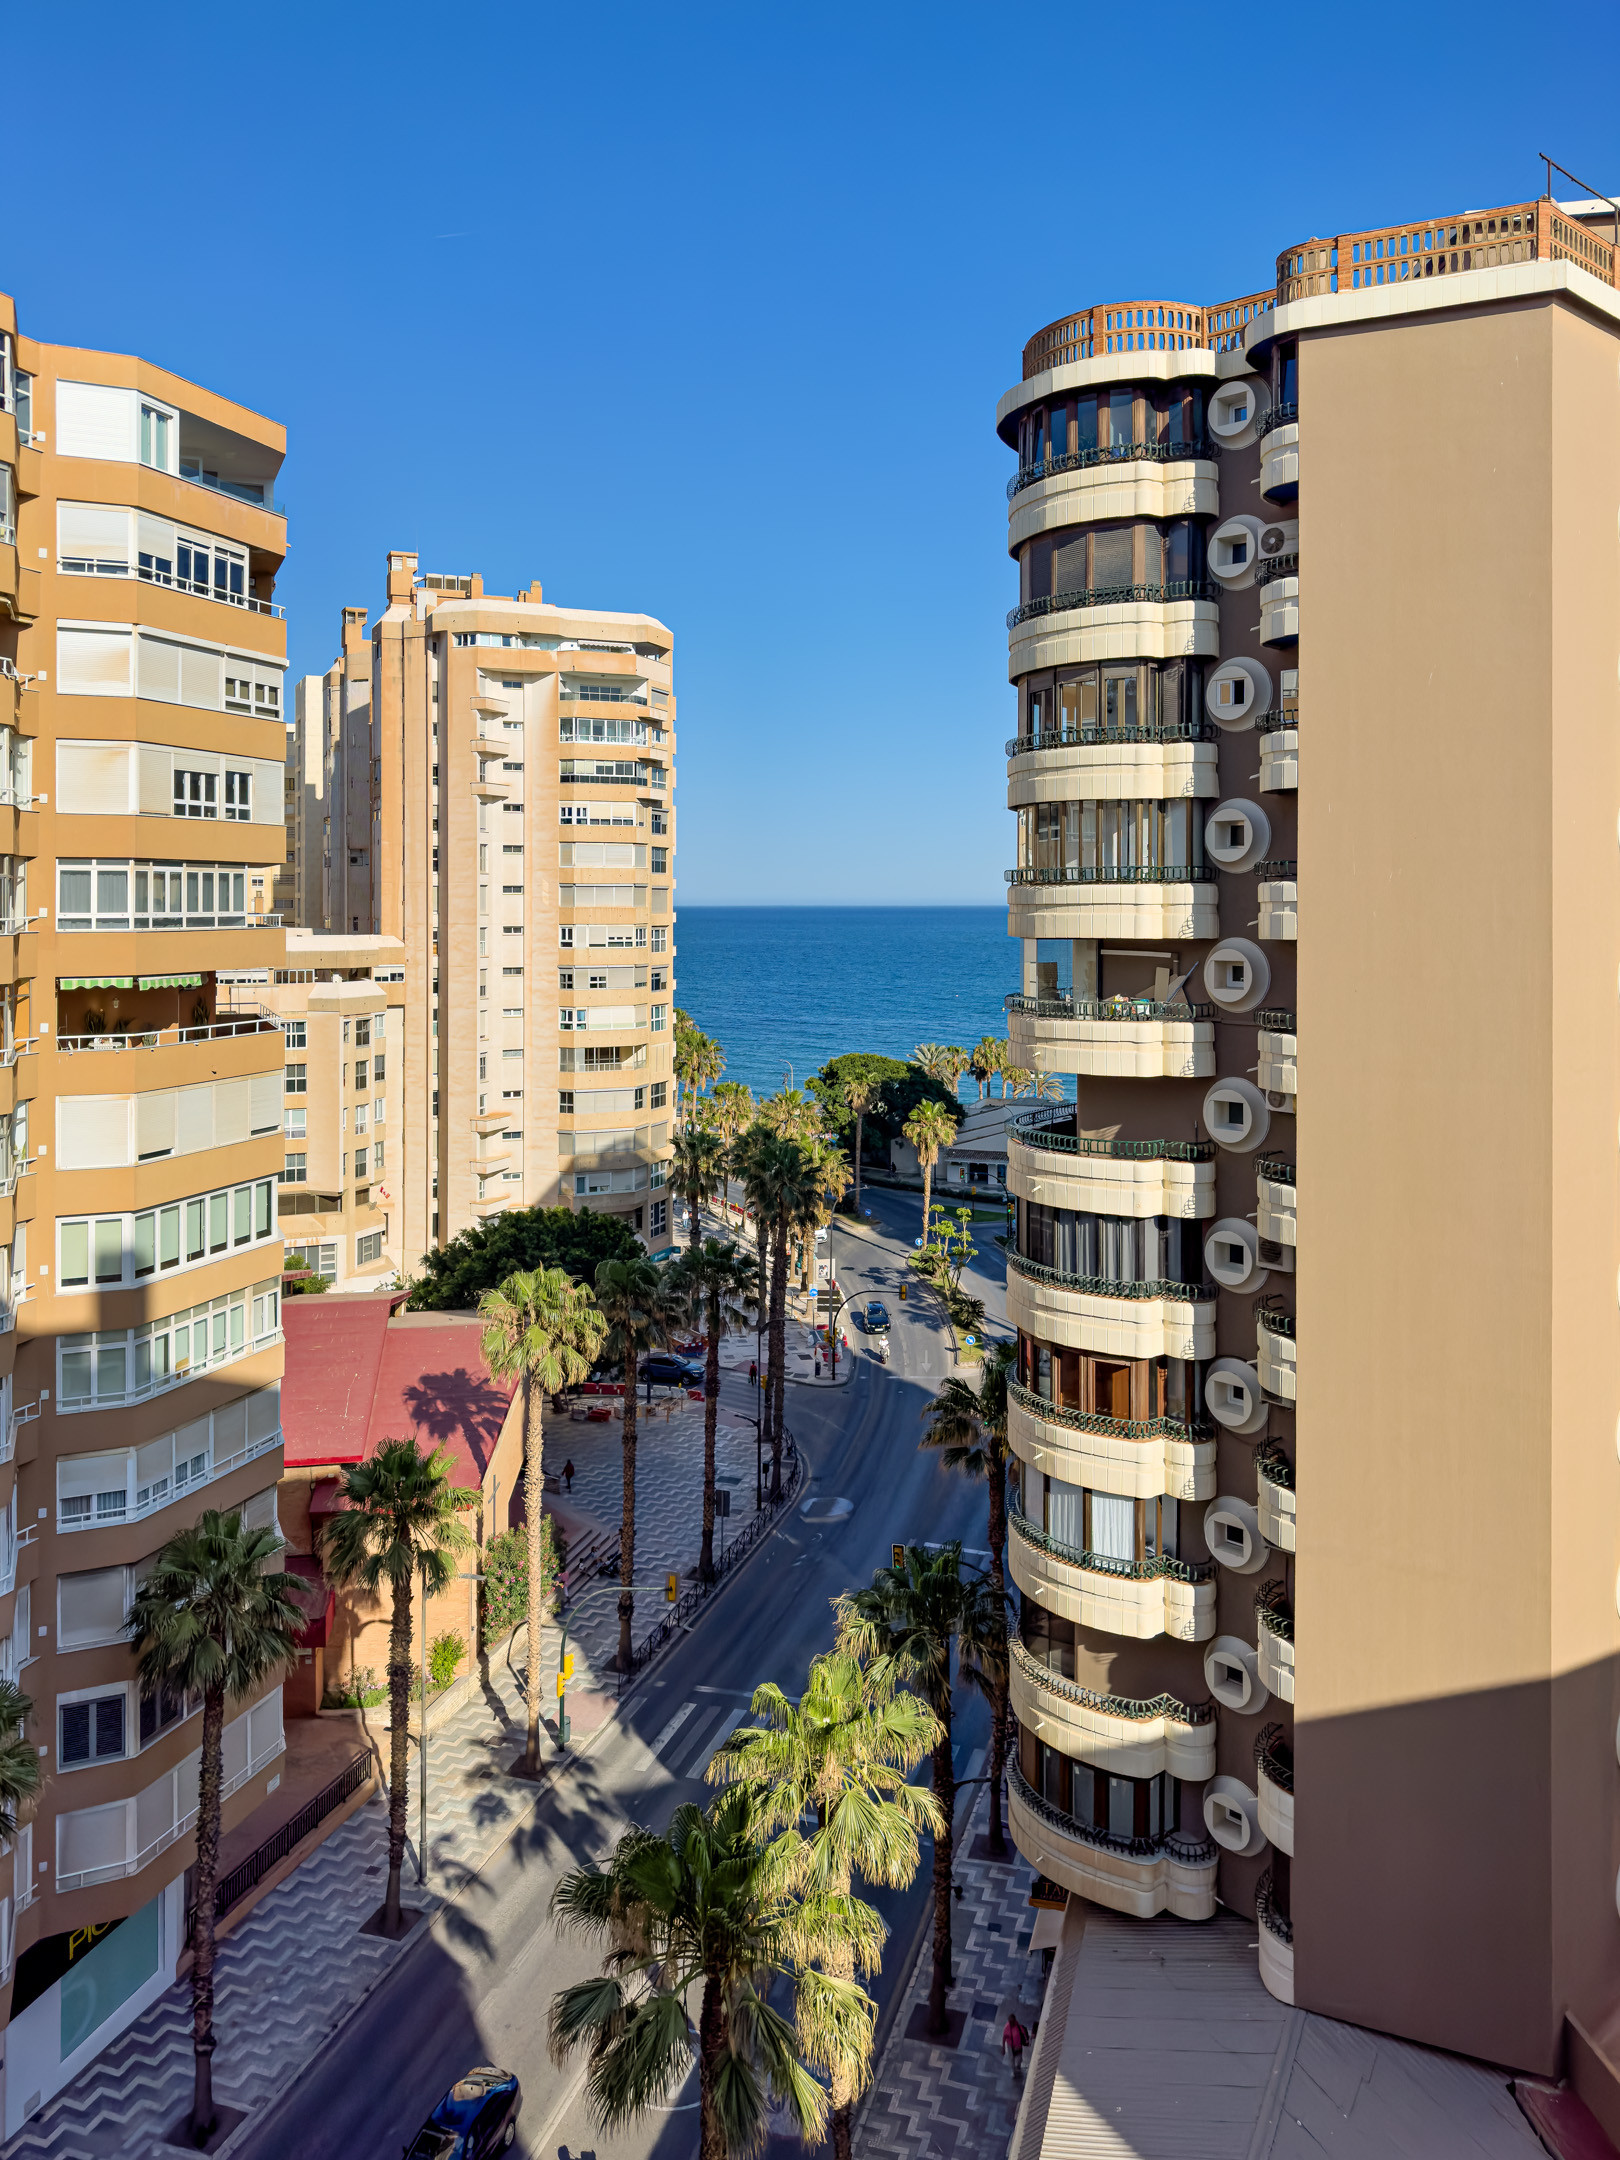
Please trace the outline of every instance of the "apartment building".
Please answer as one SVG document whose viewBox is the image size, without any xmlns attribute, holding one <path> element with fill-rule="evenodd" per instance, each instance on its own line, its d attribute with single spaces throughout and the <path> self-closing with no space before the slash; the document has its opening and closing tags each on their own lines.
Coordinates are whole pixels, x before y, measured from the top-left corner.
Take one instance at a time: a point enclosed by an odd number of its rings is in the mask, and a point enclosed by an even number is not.
<svg viewBox="0 0 1620 2160">
<path fill-rule="evenodd" d="M 1021 1609 L 1012 1683 L 1020 1739 L 1009 1810 L 1019 1849 L 1050 1882 L 1120 1913 L 1254 1916 L 1260 1976 L 1285 2002 L 1498 2063 L 1547 2074 L 1566 2067 L 1612 2131 L 1620 2124 L 1611 2017 L 1620 2007 L 1617 1356 L 1620 911 L 1615 896 L 1620 799 L 1620 318 L 1613 206 L 1545 199 L 1300 242 L 1263 289 L 1214 305 L 1170 298 L 1089 305 L 1032 337 L 996 425 L 1015 452 L 1007 538 L 1021 584 L 1007 627 L 1017 722 L 1006 753 L 1017 840 L 1008 918 L 1023 961 L 1007 1024 L 1019 1063 L 1075 1077 L 1077 1098 L 1012 1123 L 1008 1174 L 1019 1217 L 1008 1286 L 1020 1357 L 1009 1422 L 1018 1479 L 1008 1558 Z"/>
<path fill-rule="evenodd" d="M 505 1207 L 565 1204 L 624 1214 L 651 1246 L 667 1240 L 672 1070 L 675 721 L 670 632 L 651 617 L 547 605 L 537 582 L 515 597 L 485 593 L 481 576 L 423 574 L 413 553 L 389 554 L 385 611 L 368 632 L 365 608 L 342 610 L 340 653 L 326 674 L 301 683 L 289 852 L 321 867 L 321 909 L 304 926 L 339 942 L 370 935 L 403 947 L 402 1041 L 389 1037 L 388 1134 L 389 1238 L 402 1266 Z"/>
<path fill-rule="evenodd" d="M 0 1966 L 10 2014 L 4 2045 L 4 2127 L 8 2135 L 171 1979 L 184 1943 L 199 1756 L 198 1703 L 142 1701 L 121 1629 L 140 1565 L 204 1505 L 241 1506 L 251 1520 L 273 1523 L 281 1467 L 278 1177 L 283 1173 L 283 1035 L 261 1014 L 220 1011 L 220 974 L 281 964 L 282 937 L 269 904 L 283 851 L 284 626 L 273 596 L 287 541 L 274 487 L 285 436 L 276 423 L 135 357 L 47 345 L 19 333 L 12 301 L 0 297 L 0 1491 L 0 1667 L 30 1695 L 45 1787 L 32 1817 L 0 1860 Z M 275 1781 L 282 1750 L 280 1687 L 231 1708 L 225 1736 L 226 1827 L 243 1819 Z"/>
</svg>

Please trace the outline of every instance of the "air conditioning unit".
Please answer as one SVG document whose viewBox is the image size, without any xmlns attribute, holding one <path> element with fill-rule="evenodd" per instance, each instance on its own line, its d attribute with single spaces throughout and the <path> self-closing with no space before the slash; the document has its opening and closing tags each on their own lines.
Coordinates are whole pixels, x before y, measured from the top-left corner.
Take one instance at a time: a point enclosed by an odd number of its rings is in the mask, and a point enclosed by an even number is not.
<svg viewBox="0 0 1620 2160">
<path fill-rule="evenodd" d="M 1289 527 L 1279 523 L 1264 526 L 1259 537 L 1259 550 L 1262 557 L 1269 559 L 1291 551 Z"/>
<path fill-rule="evenodd" d="M 1296 1098 L 1291 1094 L 1279 1090 L 1269 1089 L 1265 1091 L 1267 1104 L 1270 1109 L 1290 1115 L 1294 1114 Z"/>
</svg>

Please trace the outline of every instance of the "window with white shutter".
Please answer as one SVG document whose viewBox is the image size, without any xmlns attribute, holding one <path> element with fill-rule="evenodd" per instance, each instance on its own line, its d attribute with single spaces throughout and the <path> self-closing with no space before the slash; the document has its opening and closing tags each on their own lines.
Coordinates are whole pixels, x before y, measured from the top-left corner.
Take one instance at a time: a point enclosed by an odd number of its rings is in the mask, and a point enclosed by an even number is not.
<svg viewBox="0 0 1620 2160">
<path fill-rule="evenodd" d="M 106 1805 L 57 1815 L 57 1877 L 95 1876 L 121 1872 L 128 1859 L 133 1804 L 125 1800 Z"/>
<path fill-rule="evenodd" d="M 97 503 L 58 502 L 57 551 L 59 568 L 69 573 L 84 570 L 101 572 L 131 569 L 131 510 Z"/>
<path fill-rule="evenodd" d="M 127 628 L 59 627 L 57 632 L 56 679 L 54 687 L 61 694 L 110 695 L 127 696 L 131 694 L 132 631 Z"/>
<path fill-rule="evenodd" d="M 133 1162 L 131 1103 L 130 1097 L 57 1097 L 57 1168 L 68 1170 L 127 1166 Z"/>
<path fill-rule="evenodd" d="M 250 1133 L 255 1136 L 276 1131 L 280 1127 L 283 1093 L 283 1077 L 282 1072 L 273 1071 L 250 1076 Z"/>
<path fill-rule="evenodd" d="M 63 740 L 57 744 L 56 809 L 67 814 L 127 814 L 131 808 L 130 790 L 132 747 L 129 743 L 103 743 Z"/>
<path fill-rule="evenodd" d="M 130 1594 L 129 1570 L 121 1566 L 61 1575 L 58 1579 L 57 1647 L 64 1650 L 122 1642 Z"/>
<path fill-rule="evenodd" d="M 157 637 L 144 632 L 138 639 L 137 662 L 138 694 L 147 700 L 180 703 L 180 673 L 183 648 L 177 641 Z"/>
<path fill-rule="evenodd" d="M 245 1078 L 214 1082 L 214 1123 L 215 1145 L 220 1146 L 237 1143 L 250 1137 L 252 1106 L 251 1081 Z M 279 1110 L 271 1128 L 280 1124 Z"/>
<path fill-rule="evenodd" d="M 58 456 L 81 457 L 124 462 L 137 462 L 139 394 L 132 389 L 59 380 L 56 386 L 55 449 Z"/>
</svg>

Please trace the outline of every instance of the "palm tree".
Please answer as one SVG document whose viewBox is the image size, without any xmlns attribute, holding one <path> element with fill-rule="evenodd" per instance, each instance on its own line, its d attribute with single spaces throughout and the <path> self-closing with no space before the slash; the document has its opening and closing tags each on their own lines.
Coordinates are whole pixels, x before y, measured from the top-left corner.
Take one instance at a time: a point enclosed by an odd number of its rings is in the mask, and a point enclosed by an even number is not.
<svg viewBox="0 0 1620 2160">
<path fill-rule="evenodd" d="M 1005 1598 L 1006 1486 L 1008 1435 L 1008 1379 L 1016 1364 L 1016 1346 L 1000 1342 L 985 1355 L 977 1391 L 956 1374 L 946 1378 L 939 1393 L 922 1413 L 925 1430 L 921 1447 L 939 1449 L 945 1467 L 985 1481 L 988 1504 L 989 1585 L 998 1598 Z M 994 1857 L 1005 1858 L 1008 1850 L 1003 1832 L 1001 1790 L 1012 1729 L 1005 1648 L 992 1673 L 993 1720 L 989 1788 L 989 1850 Z"/>
<path fill-rule="evenodd" d="M 917 1105 L 904 1124 L 903 1133 L 916 1152 L 924 1179 L 923 1235 L 925 1248 L 930 1232 L 932 1169 L 942 1150 L 954 1141 L 958 1123 L 945 1106 L 934 1101 L 926 1101 Z"/>
<path fill-rule="evenodd" d="M 772 1466 L 771 1502 L 782 1499 L 781 1470 L 782 1446 L 785 1433 L 785 1342 L 787 1281 L 790 1234 L 812 1212 L 821 1189 L 821 1174 L 814 1150 L 797 1140 L 780 1138 L 766 1161 L 766 1197 L 771 1209 L 772 1258 L 769 1309 L 769 1365 L 772 1400 L 771 1434 Z"/>
<path fill-rule="evenodd" d="M 39 1793 L 41 1783 L 38 1748 L 26 1738 L 26 1726 L 34 1707 L 31 1699 L 11 1681 L 0 1679 L 0 1836 L 11 1840 L 16 1834 L 20 1810 Z"/>
<path fill-rule="evenodd" d="M 637 1384 L 641 1354 L 668 1341 L 672 1302 L 663 1274 L 643 1258 L 603 1261 L 596 1270 L 595 1297 L 608 1328 L 603 1354 L 623 1367 L 624 1385 L 622 1405 L 622 1491 L 618 1671 L 631 1671 L 636 1502 Z"/>
<path fill-rule="evenodd" d="M 822 1107 L 815 1099 L 799 1089 L 783 1089 L 763 1101 L 758 1108 L 759 1122 L 778 1137 L 807 1141 L 819 1138 L 824 1118 Z"/>
<path fill-rule="evenodd" d="M 758 1292 L 762 1306 L 768 1314 L 771 1295 L 769 1268 L 769 1215 L 773 1206 L 771 1190 L 776 1138 L 762 1122 L 755 1121 L 735 1142 L 731 1151 L 731 1172 L 742 1183 L 747 1208 L 753 1212 L 758 1276 Z M 768 1437 L 768 1390 L 762 1385 L 758 1402 L 762 1435 Z"/>
<path fill-rule="evenodd" d="M 959 1083 L 962 1075 L 968 1068 L 970 1061 L 970 1053 L 961 1047 L 952 1045 L 944 1047 L 943 1056 L 944 1061 L 943 1078 L 954 1099 L 958 1097 Z"/>
<path fill-rule="evenodd" d="M 1039 1071 L 1034 1076 L 1034 1084 L 1031 1091 L 1038 1099 L 1056 1101 L 1063 1099 L 1063 1088 L 1061 1075 L 1048 1071 Z"/>
<path fill-rule="evenodd" d="M 944 1085 L 948 1085 L 947 1075 L 951 1053 L 948 1046 L 930 1043 L 916 1045 L 911 1060 L 929 1077 Z"/>
<path fill-rule="evenodd" d="M 674 1014 L 674 1068 L 680 1092 L 677 1099 L 677 1122 L 683 1122 L 689 1111 L 689 1097 L 719 1078 L 725 1067 L 725 1055 L 720 1045 L 701 1031 L 683 1009 L 676 1008 Z"/>
<path fill-rule="evenodd" d="M 212 2084 L 216 1894 L 222 1805 L 222 1744 L 227 1700 L 250 1696 L 295 1655 L 296 1636 L 307 1620 L 297 1578 L 272 1566 L 282 1544 L 270 1529 L 244 1529 L 240 1513 L 206 1510 L 193 1526 L 177 1531 L 160 1550 L 141 1580 L 125 1627 L 135 1649 L 141 1697 L 177 1705 L 200 1696 L 203 1712 L 197 1806 L 195 1890 L 197 1912 L 192 1981 L 194 2088 L 188 2135 L 198 2148 L 205 2146 L 217 2123 Z M 1 1715 L 26 1701 L 13 1692 Z"/>
<path fill-rule="evenodd" d="M 929 1998 L 928 2031 L 937 2037 L 947 2033 L 946 1991 L 950 1983 L 950 1916 L 955 1782 L 952 1755 L 952 1653 L 957 1648 L 962 1679 L 987 1689 L 1006 1640 L 1005 1605 L 982 1575 L 962 1573 L 960 1541 L 936 1547 L 906 1546 L 902 1568 L 879 1568 L 869 1589 L 844 1594 L 835 1602 L 840 1646 L 867 1660 L 891 1657 L 902 1681 L 917 1688 L 934 1711 L 940 1729 L 931 1760 L 932 1791 L 941 1815 L 933 1856 L 933 1968 Z"/>
<path fill-rule="evenodd" d="M 718 1133 L 697 1124 L 688 1124 L 675 1138 L 670 1181 L 686 1202 L 690 1216 L 690 1244 L 694 1249 L 701 1239 L 701 1208 L 723 1188 L 725 1180 L 725 1146 Z"/>
<path fill-rule="evenodd" d="M 543 1477 L 543 1397 L 587 1377 L 606 1328 L 589 1290 L 557 1268 L 515 1273 L 480 1297 L 479 1312 L 484 1324 L 480 1348 L 493 1376 L 516 1381 L 521 1388 L 529 1615 L 526 1684 L 528 1732 L 525 1774 L 538 1777 L 540 1764 L 541 1705 L 540 1638 L 545 1586 L 542 1549 Z"/>
<path fill-rule="evenodd" d="M 401 1881 L 407 1817 L 411 1618 L 414 1582 L 420 1573 L 425 1598 L 441 1594 L 456 1576 L 455 1562 L 469 1550 L 473 1539 L 459 1515 L 479 1502 L 478 1491 L 451 1486 L 448 1475 L 451 1458 L 447 1449 L 437 1447 L 424 1456 L 413 1439 L 386 1439 L 371 1458 L 343 1470 L 342 1509 L 325 1519 L 319 1551 L 326 1578 L 338 1587 L 357 1587 L 374 1596 L 388 1590 L 392 1603 L 388 1667 L 391 1731 L 388 1877 L 381 1926 L 386 1938 L 402 1934 Z"/>
<path fill-rule="evenodd" d="M 777 1833 L 799 1883 L 847 1900 L 856 1874 L 889 1887 L 909 1884 L 917 1869 L 919 1828 L 937 1833 L 941 1822 L 932 1794 L 907 1782 L 907 1774 L 938 1741 L 937 1719 L 917 1696 L 897 1690 L 896 1670 L 887 1660 L 868 1665 L 847 1652 L 835 1651 L 812 1660 L 804 1693 L 796 1704 L 771 1682 L 756 1688 L 751 1705 L 759 1724 L 736 1731 L 709 1762 L 711 1783 L 745 1783 L 753 1789 L 762 1827 Z M 831 2089 L 833 2142 L 836 2160 L 849 2160 L 851 2115 L 862 2081 L 835 2073 Z M 817 1828 L 808 1840 L 799 1831 L 803 1816 L 814 1811 Z M 838 1966 L 842 1978 L 854 1977 L 852 1967 Z"/>
<path fill-rule="evenodd" d="M 1002 1074 L 1002 1090 L 1004 1098 L 1008 1096 L 1018 1097 L 1027 1092 L 1035 1094 L 1035 1076 L 1029 1069 L 1014 1065 L 1005 1065 Z"/>
<path fill-rule="evenodd" d="M 702 1537 L 699 1565 L 700 1581 L 714 1581 L 715 1460 L 717 1415 L 720 1381 L 720 1342 L 726 1331 L 747 1326 L 758 1304 L 758 1273 L 755 1261 L 732 1242 L 712 1238 L 692 1248 L 671 1266 L 670 1277 L 698 1316 L 706 1337 Z"/>
<path fill-rule="evenodd" d="M 834 1144 L 818 1139 L 806 1145 L 811 1177 L 804 1208 L 796 1226 L 801 1233 L 801 1287 L 807 1278 L 809 1254 L 813 1247 L 816 1232 L 830 1224 L 839 1202 L 850 1183 L 851 1173 L 841 1148 Z"/>
<path fill-rule="evenodd" d="M 744 1082 L 721 1081 L 714 1087 L 708 1103 L 711 1128 L 718 1133 L 724 1145 L 730 1147 L 754 1120 L 754 1103 L 751 1091 Z"/>
<path fill-rule="evenodd" d="M 747 1786 L 724 1793 L 708 1812 L 688 1804 L 677 1809 L 664 1837 L 635 1826 L 622 1835 L 604 1867 L 590 1864 L 564 1875 L 552 1895 L 552 1911 L 562 1928 L 590 1934 L 607 1947 L 602 1976 L 564 1989 L 552 2000 L 549 2022 L 550 2053 L 559 2064 L 580 2045 L 590 2051 L 586 2093 L 599 2130 L 610 2134 L 667 2102 L 685 2078 L 695 2051 L 699 2074 L 700 2160 L 740 2160 L 764 2144 L 769 2097 L 787 2105 L 807 2145 L 820 2141 L 829 2105 L 815 2068 L 838 2082 L 865 2081 L 876 2007 L 860 1985 L 830 1968 L 876 1969 L 884 1924 L 864 1902 L 798 1891 L 777 1850 L 762 1844 L 756 1800 Z M 768 2001 L 778 1979 L 792 1985 L 791 2011 L 786 2016 Z M 686 2002 L 700 1990 L 696 2032 Z"/>
<path fill-rule="evenodd" d="M 860 1181 L 864 1117 L 877 1099 L 879 1091 L 876 1081 L 868 1077 L 853 1076 L 843 1082 L 841 1090 L 843 1101 L 855 1123 L 855 1135 L 853 1155 L 854 1179 L 854 1203 L 857 1217 L 860 1211 Z"/>
<path fill-rule="evenodd" d="M 985 1099 L 990 1079 L 1003 1069 L 1005 1044 L 987 1035 L 980 1039 L 970 1056 L 969 1067 L 978 1085 L 980 1102 Z"/>
</svg>

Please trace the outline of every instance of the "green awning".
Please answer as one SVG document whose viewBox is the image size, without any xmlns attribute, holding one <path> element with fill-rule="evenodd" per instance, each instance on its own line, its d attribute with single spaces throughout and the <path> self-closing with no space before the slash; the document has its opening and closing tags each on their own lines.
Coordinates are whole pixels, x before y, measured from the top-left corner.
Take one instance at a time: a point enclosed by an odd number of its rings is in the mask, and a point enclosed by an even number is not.
<svg viewBox="0 0 1620 2160">
<path fill-rule="evenodd" d="M 107 988 L 130 989 L 135 987 L 135 979 L 128 977 L 90 977 L 86 978 L 58 978 L 58 989 L 65 991 L 103 989 Z"/>
<path fill-rule="evenodd" d="M 204 979 L 202 974 L 180 974 L 143 976 L 138 979 L 138 987 L 144 991 L 161 988 L 201 987 Z"/>
</svg>

